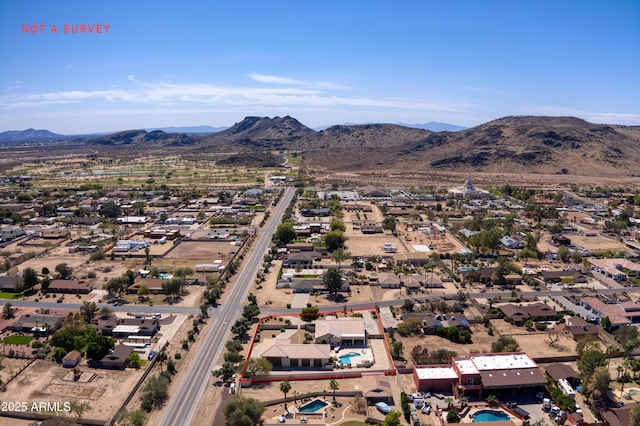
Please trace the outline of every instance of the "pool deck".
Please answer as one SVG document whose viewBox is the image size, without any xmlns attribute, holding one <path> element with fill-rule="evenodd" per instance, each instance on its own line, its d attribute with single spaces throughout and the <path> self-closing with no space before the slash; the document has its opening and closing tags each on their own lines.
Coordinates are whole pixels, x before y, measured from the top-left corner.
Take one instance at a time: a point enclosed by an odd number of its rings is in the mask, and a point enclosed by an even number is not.
<svg viewBox="0 0 640 426">
<path fill-rule="evenodd" d="M 368 363 L 372 366 L 375 362 L 375 358 L 372 350 L 370 347 L 362 348 L 347 347 L 345 348 L 341 348 L 337 351 L 332 351 L 332 356 L 338 358 L 341 356 L 346 355 L 352 353 L 357 353 L 360 355 L 352 358 L 350 368 L 356 367 L 361 364 Z"/>
<path fill-rule="evenodd" d="M 463 418 L 460 419 L 460 423 L 473 423 L 473 416 L 476 412 L 486 410 L 492 410 L 504 412 L 505 414 L 509 415 L 509 420 L 500 421 L 494 422 L 477 422 L 476 424 L 480 425 L 485 424 L 491 423 L 493 425 L 502 425 L 506 426 L 510 425 L 517 426 L 523 426 L 523 421 L 519 419 L 507 411 L 499 407 L 493 406 L 489 406 L 485 404 L 479 405 L 472 404 L 470 409 Z M 446 419 L 446 413 L 445 416 Z"/>
</svg>

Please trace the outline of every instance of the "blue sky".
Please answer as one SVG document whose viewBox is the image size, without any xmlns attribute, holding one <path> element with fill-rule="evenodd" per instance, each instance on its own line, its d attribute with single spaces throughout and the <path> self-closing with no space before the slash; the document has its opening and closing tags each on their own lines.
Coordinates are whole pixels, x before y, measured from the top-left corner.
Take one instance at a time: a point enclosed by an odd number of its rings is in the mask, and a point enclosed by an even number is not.
<svg viewBox="0 0 640 426">
<path fill-rule="evenodd" d="M 582 0 L 490 1 L 470 0 L 370 1 L 298 0 L 225 2 L 221 1 L 64 1 L 0 0 L 0 131 L 38 128 L 66 134 L 111 131 L 133 128 L 200 125 L 229 126 L 247 116 L 292 116 L 311 127 L 352 122 L 420 123 L 437 120 L 470 127 L 506 115 L 570 115 L 601 123 L 640 125 L 640 3 L 636 0 L 600 1 Z M 64 34 L 64 25 L 109 25 L 108 34 Z M 45 32 L 23 33 L 22 25 L 45 24 Z"/>
</svg>

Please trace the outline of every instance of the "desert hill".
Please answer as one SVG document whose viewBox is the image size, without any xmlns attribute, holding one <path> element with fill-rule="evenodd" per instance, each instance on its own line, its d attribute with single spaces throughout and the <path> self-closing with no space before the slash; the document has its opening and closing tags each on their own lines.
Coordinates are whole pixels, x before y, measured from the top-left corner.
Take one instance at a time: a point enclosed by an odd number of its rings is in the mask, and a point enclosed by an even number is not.
<svg viewBox="0 0 640 426">
<path fill-rule="evenodd" d="M 306 165 L 311 170 L 357 171 L 367 167 L 374 167 L 378 169 L 411 169 L 422 170 L 433 169 L 446 171 L 513 172 L 555 174 L 575 174 L 589 176 L 640 176 L 640 139 L 632 137 L 633 131 L 618 131 L 612 126 L 593 124 L 574 117 L 526 117 L 506 117 L 462 131 L 433 133 L 425 131 L 422 138 L 416 140 L 416 134 L 409 131 L 398 131 L 398 138 L 393 142 L 375 147 L 370 144 L 359 146 L 350 144 L 334 145 L 330 150 L 312 150 L 305 154 Z M 335 138 L 350 139 L 346 132 L 343 136 L 334 135 Z M 354 156 L 354 149 L 359 150 Z"/>
</svg>

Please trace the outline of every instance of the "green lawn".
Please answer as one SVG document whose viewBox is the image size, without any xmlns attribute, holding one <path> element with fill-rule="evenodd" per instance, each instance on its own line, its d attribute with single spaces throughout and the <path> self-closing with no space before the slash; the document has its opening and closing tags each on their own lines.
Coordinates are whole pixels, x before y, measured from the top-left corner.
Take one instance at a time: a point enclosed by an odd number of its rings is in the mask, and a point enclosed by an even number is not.
<svg viewBox="0 0 640 426">
<path fill-rule="evenodd" d="M 8 344 L 21 345 L 29 345 L 30 341 L 34 338 L 30 336 L 8 336 L 2 339 L 2 343 Z"/>
<path fill-rule="evenodd" d="M 23 297 L 24 296 L 20 293 L 16 293 L 0 291 L 0 299 L 22 299 Z"/>
</svg>

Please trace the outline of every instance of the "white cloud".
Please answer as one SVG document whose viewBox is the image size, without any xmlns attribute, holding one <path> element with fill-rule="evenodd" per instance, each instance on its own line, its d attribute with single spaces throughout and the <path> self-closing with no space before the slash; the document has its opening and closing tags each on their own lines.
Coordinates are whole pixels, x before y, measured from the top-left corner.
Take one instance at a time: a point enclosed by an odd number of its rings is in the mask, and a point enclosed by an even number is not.
<svg viewBox="0 0 640 426">
<path fill-rule="evenodd" d="M 594 112 L 571 108 L 555 106 L 535 106 L 534 109 L 538 114 L 556 116 L 572 116 L 580 118 L 593 123 L 628 125 L 636 125 L 640 124 L 640 114 L 605 112 Z"/>
<path fill-rule="evenodd" d="M 320 83 L 307 83 L 281 77 L 252 74 L 254 80 L 271 82 L 284 85 L 280 87 L 238 87 L 222 86 L 204 83 L 189 83 L 147 82 L 136 79 L 132 74 L 126 77 L 134 85 L 127 88 L 81 91 L 83 90 L 58 91 L 33 94 L 12 93 L 0 97 L 0 107 L 11 109 L 33 108 L 63 103 L 76 103 L 105 101 L 123 106 L 136 106 L 151 105 L 161 107 L 200 107 L 204 106 L 221 108 L 235 106 L 242 106 L 254 109 L 262 107 L 269 108 L 277 107 L 286 108 L 365 108 L 419 111 L 459 111 L 468 108 L 469 104 L 460 102 L 450 103 L 441 103 L 419 99 L 401 98 L 373 98 L 356 96 L 338 95 L 328 88 L 319 88 Z"/>
</svg>

